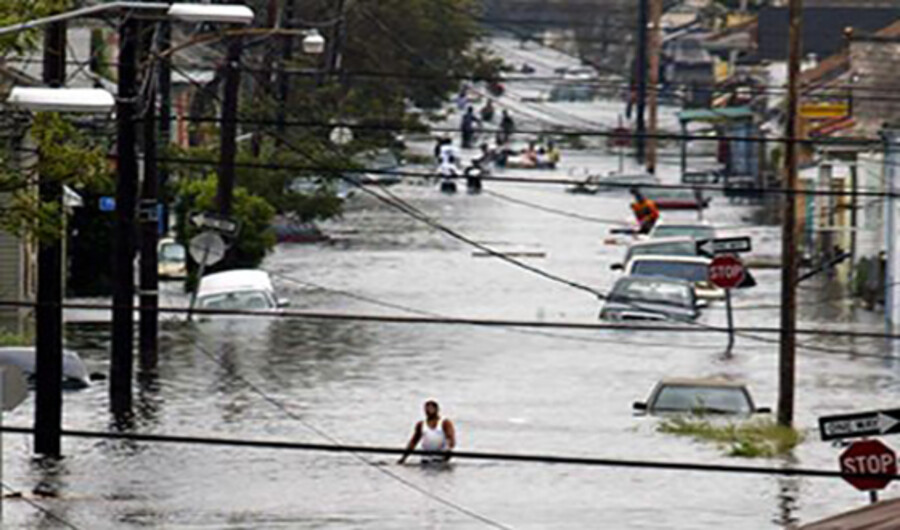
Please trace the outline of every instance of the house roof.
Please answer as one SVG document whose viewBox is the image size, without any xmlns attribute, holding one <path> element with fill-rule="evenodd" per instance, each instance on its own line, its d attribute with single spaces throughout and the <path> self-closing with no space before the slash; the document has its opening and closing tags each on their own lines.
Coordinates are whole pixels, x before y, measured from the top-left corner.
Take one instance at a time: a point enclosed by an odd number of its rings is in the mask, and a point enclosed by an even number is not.
<svg viewBox="0 0 900 530">
<path fill-rule="evenodd" d="M 897 522 L 900 518 L 900 499 L 888 500 L 847 512 L 801 527 L 800 530 L 889 530 L 897 528 Z"/>
</svg>

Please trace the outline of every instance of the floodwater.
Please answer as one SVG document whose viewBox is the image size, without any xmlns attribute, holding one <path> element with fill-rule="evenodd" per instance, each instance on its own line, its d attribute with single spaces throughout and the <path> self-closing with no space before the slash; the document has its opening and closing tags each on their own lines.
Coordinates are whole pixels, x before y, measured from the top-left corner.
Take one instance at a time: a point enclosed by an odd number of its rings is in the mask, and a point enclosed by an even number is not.
<svg viewBox="0 0 900 530">
<path fill-rule="evenodd" d="M 817 415 L 894 405 L 900 385 L 896 363 L 841 353 L 801 352 L 798 364 L 798 424 L 808 435 L 791 457 L 748 462 L 724 456 L 720 448 L 656 432 L 657 420 L 632 416 L 631 403 L 644 398 L 659 377 L 724 375 L 748 382 L 759 406 L 774 406 L 777 392 L 777 345 L 738 338 L 733 360 L 720 358 L 726 337 L 716 334 L 552 331 L 548 336 L 501 328 L 235 318 L 164 325 L 159 376 L 137 382 L 134 432 L 400 446 L 404 445 L 426 399 L 435 397 L 458 428 L 460 449 L 629 459 L 836 469 L 839 449 L 818 441 L 814 423 Z M 39 486 L 59 496 L 34 500 L 79 528 L 469 529 L 488 526 L 477 515 L 516 529 L 645 528 L 778 528 L 864 504 L 865 496 L 838 480 L 533 464 L 456 461 L 448 472 L 395 465 L 393 458 L 239 448 L 152 444 L 65 439 L 65 460 L 51 465 L 31 461 L 28 437 L 5 435 L 4 482 L 24 492 Z M 406 314 L 401 308 L 448 316 L 595 322 L 600 303 L 590 294 L 552 282 L 499 260 L 473 255 L 476 250 L 365 196 L 356 196 L 342 219 L 325 226 L 336 239 L 329 244 L 281 246 L 265 264 L 294 308 L 347 313 Z M 393 192 L 448 227 L 501 251 L 544 253 L 544 257 L 522 258 L 529 264 L 605 291 L 617 277 L 608 266 L 620 259 L 624 247 L 606 244 L 608 226 L 536 210 L 486 194 L 445 196 L 428 186 L 400 185 Z M 585 196 L 565 194 L 562 187 L 488 184 L 487 189 L 552 208 L 608 219 L 628 219 L 625 195 Z M 802 326 L 823 326 L 832 321 L 870 330 L 879 318 L 855 310 L 812 283 L 801 291 Z M 777 325 L 778 270 L 756 272 L 760 287 L 735 295 L 737 325 Z M 65 427 L 103 431 L 112 428 L 105 382 L 65 396 Z M 775 228 L 746 226 L 754 210 L 715 198 L 709 217 L 729 234 L 751 233 L 758 253 L 778 255 L 778 237 Z M 67 341 L 96 371 L 108 371 L 109 327 L 102 324 L 69 325 Z M 21 500 L 7 500 L 4 507 L 5 528 L 62 528 L 61 524 Z M 31 425 L 32 399 L 4 419 L 8 425 Z M 876 344 L 839 344 L 833 340 L 819 343 L 837 349 L 882 353 Z M 705 323 L 722 325 L 725 315 L 717 305 L 701 317 Z"/>
</svg>

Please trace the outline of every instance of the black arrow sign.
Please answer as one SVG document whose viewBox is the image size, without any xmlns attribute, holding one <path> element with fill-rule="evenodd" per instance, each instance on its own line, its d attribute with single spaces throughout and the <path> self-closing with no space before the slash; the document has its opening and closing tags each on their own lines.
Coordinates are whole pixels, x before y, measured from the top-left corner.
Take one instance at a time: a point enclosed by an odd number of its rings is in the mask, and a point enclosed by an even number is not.
<svg viewBox="0 0 900 530">
<path fill-rule="evenodd" d="M 821 437 L 823 441 L 900 433 L 900 408 L 891 410 L 877 411 L 822 417 L 818 419 Z"/>
<path fill-rule="evenodd" d="M 708 239 L 695 241 L 697 255 L 706 256 L 711 258 L 716 254 L 729 254 L 751 252 L 752 248 L 750 237 L 737 237 L 733 238 Z"/>
</svg>

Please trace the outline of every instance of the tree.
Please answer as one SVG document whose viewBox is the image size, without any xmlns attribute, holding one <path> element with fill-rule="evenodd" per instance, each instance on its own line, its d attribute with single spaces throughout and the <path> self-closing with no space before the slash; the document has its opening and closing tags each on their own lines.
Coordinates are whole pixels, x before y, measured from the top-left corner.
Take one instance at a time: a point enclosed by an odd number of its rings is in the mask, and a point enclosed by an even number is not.
<svg viewBox="0 0 900 530">
<path fill-rule="evenodd" d="M 224 261 L 208 270 L 224 270 L 238 268 L 256 268 L 276 243 L 276 237 L 271 225 L 276 210 L 262 198 L 251 194 L 243 187 L 237 186 L 234 191 L 234 197 L 232 207 L 232 217 L 240 223 L 240 233 Z M 214 173 L 203 178 L 195 179 L 182 179 L 178 185 L 176 211 L 177 221 L 176 238 L 182 244 L 187 246 L 191 238 L 200 232 L 189 220 L 193 214 L 215 210 L 217 178 Z"/>
</svg>

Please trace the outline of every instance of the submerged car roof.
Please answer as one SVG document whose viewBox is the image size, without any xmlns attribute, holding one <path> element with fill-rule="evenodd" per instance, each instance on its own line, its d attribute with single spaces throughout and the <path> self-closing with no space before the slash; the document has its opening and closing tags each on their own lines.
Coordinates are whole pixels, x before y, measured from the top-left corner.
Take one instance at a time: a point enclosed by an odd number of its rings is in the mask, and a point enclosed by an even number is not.
<svg viewBox="0 0 900 530">
<path fill-rule="evenodd" d="M 683 243 L 695 243 L 696 239 L 689 236 L 671 236 L 669 237 L 661 237 L 659 238 L 642 240 L 631 243 L 628 247 L 629 250 L 635 248 L 650 246 L 660 246 L 668 244 Z"/>
<path fill-rule="evenodd" d="M 641 261 L 662 261 L 709 265 L 711 259 L 700 256 L 693 256 L 665 255 L 661 254 L 659 255 L 641 255 L 632 257 L 629 261 L 629 265 Z"/>
<path fill-rule="evenodd" d="M 204 276 L 200 282 L 198 290 L 198 295 L 251 290 L 274 291 L 270 276 L 267 272 L 256 269 L 240 269 L 216 273 Z"/>
</svg>

